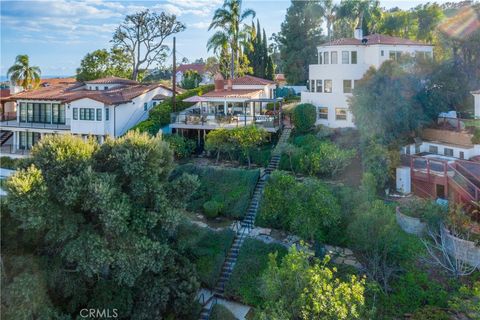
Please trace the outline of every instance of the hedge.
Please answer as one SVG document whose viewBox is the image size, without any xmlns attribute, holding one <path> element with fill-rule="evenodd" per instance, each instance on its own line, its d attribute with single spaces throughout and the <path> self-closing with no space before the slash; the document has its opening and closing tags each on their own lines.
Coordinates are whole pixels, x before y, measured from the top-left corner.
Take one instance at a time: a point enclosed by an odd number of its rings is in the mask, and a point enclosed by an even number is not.
<svg viewBox="0 0 480 320">
<path fill-rule="evenodd" d="M 178 229 L 177 234 L 177 240 L 179 249 L 195 264 L 199 280 L 203 286 L 213 289 L 220 274 L 225 258 L 225 254 L 232 244 L 234 237 L 234 232 L 231 230 L 214 231 L 188 224 L 181 224 Z"/>
<path fill-rule="evenodd" d="M 225 288 L 225 295 L 230 298 L 242 301 L 243 303 L 257 307 L 262 305 L 263 301 L 261 294 L 261 277 L 268 265 L 268 254 L 278 252 L 277 259 L 278 263 L 287 253 L 287 249 L 279 244 L 267 244 L 261 241 L 252 239 L 246 239 L 242 247 L 236 264 L 230 279 Z"/>
<path fill-rule="evenodd" d="M 151 134 L 157 134 L 160 128 L 170 123 L 171 119 L 170 116 L 173 111 L 172 104 L 172 98 L 167 98 L 162 102 L 158 104 L 150 110 L 148 119 L 139 123 L 130 130 L 138 130 L 142 132 L 147 132 Z M 202 95 L 214 89 L 214 85 L 206 85 L 193 89 L 189 90 L 176 96 L 176 111 L 178 112 L 183 110 L 195 104 L 188 102 L 183 102 L 184 99 L 194 96 L 198 95 Z"/>
<path fill-rule="evenodd" d="M 196 166 L 192 164 L 186 164 L 177 167 L 172 174 L 172 178 L 180 175 L 184 172 L 197 175 L 200 181 L 200 186 L 196 192 L 192 195 L 191 199 L 187 205 L 187 209 L 193 211 L 204 211 L 204 204 L 209 201 L 214 201 L 221 204 L 220 215 L 238 219 L 243 217 L 247 209 L 254 190 L 255 186 L 260 174 L 259 170 L 250 170 L 231 168 Z"/>
<path fill-rule="evenodd" d="M 6 156 L 2 156 L 1 158 L 0 156 L 0 167 L 2 168 L 14 170 L 18 168 L 21 164 L 22 163 L 22 159 L 11 158 Z"/>
</svg>

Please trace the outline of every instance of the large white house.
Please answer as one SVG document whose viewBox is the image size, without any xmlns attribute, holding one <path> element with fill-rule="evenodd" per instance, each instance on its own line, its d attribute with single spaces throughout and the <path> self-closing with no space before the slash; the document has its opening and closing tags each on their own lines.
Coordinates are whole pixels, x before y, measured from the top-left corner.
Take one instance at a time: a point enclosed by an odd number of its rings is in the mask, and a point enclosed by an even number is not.
<svg viewBox="0 0 480 320">
<path fill-rule="evenodd" d="M 2 145 L 2 153 L 25 153 L 21 150 L 29 150 L 44 134 L 62 134 L 69 133 L 82 136 L 95 136 L 101 144 L 107 136 L 116 137 L 120 136 L 139 122 L 147 118 L 149 110 L 157 103 L 159 98 L 172 95 L 171 89 L 160 84 L 141 84 L 135 81 L 114 77 L 109 77 L 90 81 L 80 82 L 61 82 L 34 90 L 27 91 L 12 95 L 10 99 L 16 101 L 16 116 L 0 122 L 1 135 L 9 134 L 10 138 Z"/>
<path fill-rule="evenodd" d="M 382 63 L 389 59 L 397 59 L 403 54 L 415 55 L 425 57 L 433 57 L 433 46 L 406 39 L 377 34 L 370 35 L 363 37 L 361 29 L 357 28 L 355 32 L 355 38 L 344 38 L 332 41 L 318 46 L 318 63 L 309 66 L 309 92 L 302 92 L 301 97 L 302 103 L 311 103 L 317 107 L 317 124 L 322 124 L 332 128 L 345 127 L 354 127 L 353 118 L 348 106 L 348 98 L 351 94 L 357 80 L 361 79 L 367 70 L 371 67 L 379 68 Z"/>
</svg>

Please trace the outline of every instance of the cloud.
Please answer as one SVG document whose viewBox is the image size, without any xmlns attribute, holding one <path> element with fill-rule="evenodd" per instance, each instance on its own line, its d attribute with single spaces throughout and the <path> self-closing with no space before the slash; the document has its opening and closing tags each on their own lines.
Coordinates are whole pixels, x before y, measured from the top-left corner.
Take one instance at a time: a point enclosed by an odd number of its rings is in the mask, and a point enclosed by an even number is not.
<svg viewBox="0 0 480 320">
<path fill-rule="evenodd" d="M 187 25 L 187 27 L 191 27 L 197 29 L 208 29 L 210 22 L 208 21 L 202 21 L 193 23 Z"/>
<path fill-rule="evenodd" d="M 221 0 L 166 0 L 166 3 L 161 3 L 156 5 L 151 8 L 153 9 L 164 10 L 169 13 L 179 16 L 185 15 L 208 16 L 212 14 L 214 9 L 224 2 Z"/>
</svg>

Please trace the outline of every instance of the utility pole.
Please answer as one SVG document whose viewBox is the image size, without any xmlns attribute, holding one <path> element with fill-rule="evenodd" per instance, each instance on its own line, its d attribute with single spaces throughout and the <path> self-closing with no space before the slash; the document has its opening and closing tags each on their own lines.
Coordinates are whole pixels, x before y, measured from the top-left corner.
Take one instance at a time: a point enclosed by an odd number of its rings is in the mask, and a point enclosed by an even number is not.
<svg viewBox="0 0 480 320">
<path fill-rule="evenodd" d="M 172 84 L 173 93 L 172 98 L 172 111 L 175 112 L 176 112 L 176 37 L 173 37 L 173 65 Z"/>
</svg>

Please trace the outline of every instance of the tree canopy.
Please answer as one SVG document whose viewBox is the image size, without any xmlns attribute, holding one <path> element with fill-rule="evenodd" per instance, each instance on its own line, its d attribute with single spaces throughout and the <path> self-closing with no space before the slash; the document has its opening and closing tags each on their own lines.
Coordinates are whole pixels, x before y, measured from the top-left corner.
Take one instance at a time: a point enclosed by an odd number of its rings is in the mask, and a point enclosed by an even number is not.
<svg viewBox="0 0 480 320">
<path fill-rule="evenodd" d="M 132 73 L 132 64 L 128 55 L 123 51 L 119 49 L 112 49 L 109 51 L 105 49 L 99 49 L 87 54 L 81 61 L 80 66 L 76 71 L 76 79 L 79 81 L 86 81 L 112 76 L 124 78 L 130 78 Z"/>
<path fill-rule="evenodd" d="M 15 64 L 10 67 L 7 72 L 7 77 L 9 77 L 12 83 L 22 86 L 25 89 L 31 89 L 37 87 L 40 83 L 41 69 L 37 66 L 30 66 L 29 56 L 25 54 L 16 55 Z"/>
<path fill-rule="evenodd" d="M 107 140 L 101 147 L 92 138 L 87 141 L 69 135 L 45 136 L 32 150 L 31 163 L 7 181 L 8 201 L 11 217 L 20 223 L 18 229 L 39 239 L 32 244 L 41 255 L 33 258 L 42 261 L 49 272 L 39 279 L 31 276 L 24 272 L 14 276 L 9 288 L 16 283 L 43 281 L 35 284 L 36 292 L 43 295 L 48 291 L 47 299 L 55 302 L 57 308 L 66 314 L 77 314 L 82 307 L 94 305 L 106 308 L 117 306 L 124 318 L 149 319 L 169 314 L 182 315 L 188 314 L 198 286 L 194 269 L 188 260 L 180 254 L 170 242 L 179 222 L 179 213 L 184 206 L 189 194 L 194 191 L 199 182 L 193 176 L 184 175 L 173 181 L 167 181 L 173 166 L 173 155 L 167 144 L 158 136 L 153 138 L 145 134 L 130 132 L 116 140 Z M 6 295 L 14 295 L 15 291 L 7 291 Z M 13 274 L 16 269 L 8 269 Z"/>
</svg>

